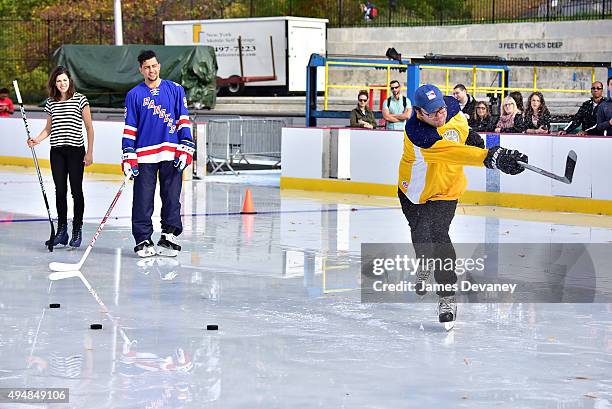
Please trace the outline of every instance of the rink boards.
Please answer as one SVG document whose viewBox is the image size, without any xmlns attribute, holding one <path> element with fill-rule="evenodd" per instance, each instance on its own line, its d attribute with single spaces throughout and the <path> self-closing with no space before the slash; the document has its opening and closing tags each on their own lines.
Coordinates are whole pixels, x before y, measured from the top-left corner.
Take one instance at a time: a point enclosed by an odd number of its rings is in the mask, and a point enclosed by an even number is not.
<svg viewBox="0 0 612 409">
<path fill-rule="evenodd" d="M 569 185 L 526 171 L 517 176 L 509 176 L 494 170 L 466 166 L 464 169 L 468 179 L 468 190 L 460 200 L 464 203 L 505 206 L 555 211 L 612 214 L 612 184 L 608 181 L 612 171 L 612 165 L 607 152 L 612 151 L 612 140 L 605 137 L 587 137 L 515 134 L 483 134 L 487 147 L 498 145 L 519 150 L 529 155 L 530 163 L 558 174 L 563 174 L 568 150 L 574 150 L 578 156 L 573 183 Z M 349 128 L 308 128 L 288 127 L 283 129 L 282 142 L 282 165 L 281 188 L 286 189 L 312 190 L 388 196 L 397 196 L 397 170 L 403 147 L 403 131 L 353 129 Z"/>
</svg>

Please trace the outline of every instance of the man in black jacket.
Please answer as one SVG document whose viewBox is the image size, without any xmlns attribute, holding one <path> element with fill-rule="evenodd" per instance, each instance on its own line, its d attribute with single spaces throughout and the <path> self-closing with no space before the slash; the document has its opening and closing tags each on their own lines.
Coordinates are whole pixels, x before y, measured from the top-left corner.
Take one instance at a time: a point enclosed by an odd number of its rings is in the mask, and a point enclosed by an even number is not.
<svg viewBox="0 0 612 409">
<path fill-rule="evenodd" d="M 597 130 L 600 135 L 612 136 L 612 101 L 606 99 L 601 105 L 598 111 L 597 118 Z"/>
<path fill-rule="evenodd" d="M 452 95 L 459 102 L 461 109 L 461 111 L 468 120 L 473 117 L 475 109 L 476 102 L 474 98 L 467 93 L 467 88 L 462 84 L 458 84 L 454 87 Z"/>
<path fill-rule="evenodd" d="M 603 133 L 597 129 L 597 112 L 601 103 L 606 100 L 603 97 L 603 83 L 599 81 L 592 82 L 591 91 L 592 97 L 583 103 L 576 114 L 573 116 L 572 120 L 563 130 L 559 131 L 559 135 L 564 135 L 573 131 L 579 127 L 580 125 L 582 130 L 576 134 L 579 135 L 600 135 Z"/>
</svg>

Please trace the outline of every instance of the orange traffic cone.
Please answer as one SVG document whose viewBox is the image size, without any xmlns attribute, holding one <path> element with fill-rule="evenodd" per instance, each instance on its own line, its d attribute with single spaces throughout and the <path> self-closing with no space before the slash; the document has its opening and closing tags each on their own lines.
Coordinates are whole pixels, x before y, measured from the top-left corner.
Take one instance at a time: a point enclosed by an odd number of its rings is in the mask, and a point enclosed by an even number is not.
<svg viewBox="0 0 612 409">
<path fill-rule="evenodd" d="M 241 214 L 254 214 L 258 213 L 255 210 L 254 206 L 250 189 L 246 189 L 245 197 Z"/>
</svg>

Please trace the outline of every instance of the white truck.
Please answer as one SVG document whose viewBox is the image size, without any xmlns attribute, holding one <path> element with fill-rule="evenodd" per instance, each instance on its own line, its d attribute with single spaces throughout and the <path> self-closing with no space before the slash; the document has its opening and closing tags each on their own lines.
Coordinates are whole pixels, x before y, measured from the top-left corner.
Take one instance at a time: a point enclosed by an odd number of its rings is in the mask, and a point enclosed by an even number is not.
<svg viewBox="0 0 612 409">
<path fill-rule="evenodd" d="M 231 95 L 238 95 L 244 92 L 246 88 L 257 87 L 256 93 L 283 95 L 304 93 L 306 89 L 306 67 L 312 53 L 326 55 L 326 27 L 328 19 L 288 17 L 279 17 L 178 21 L 164 21 L 164 45 L 207 45 L 214 46 L 218 65 L 217 86 Z M 324 77 L 317 88 L 322 90 Z"/>
</svg>

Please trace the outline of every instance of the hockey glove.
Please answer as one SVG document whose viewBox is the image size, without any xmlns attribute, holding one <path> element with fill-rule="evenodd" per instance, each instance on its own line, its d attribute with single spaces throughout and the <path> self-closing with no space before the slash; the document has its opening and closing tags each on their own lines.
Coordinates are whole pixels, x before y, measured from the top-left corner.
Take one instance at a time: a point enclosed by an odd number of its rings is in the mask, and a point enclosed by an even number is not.
<svg viewBox="0 0 612 409">
<path fill-rule="evenodd" d="M 130 174 L 134 177 L 138 176 L 139 172 L 137 154 L 133 148 L 125 148 L 122 157 L 122 169 L 125 176 L 129 176 L 127 175 Z"/>
<path fill-rule="evenodd" d="M 192 163 L 193 155 L 195 148 L 195 144 L 190 140 L 186 139 L 182 140 L 175 152 L 174 166 L 176 167 L 179 172 L 181 172 L 188 166 Z"/>
<path fill-rule="evenodd" d="M 524 171 L 524 167 L 516 162 L 520 161 L 528 164 L 528 156 L 516 150 L 510 150 L 497 146 L 496 146 L 489 149 L 487 156 L 484 161 L 485 168 L 494 169 L 498 169 L 502 172 L 507 174 L 514 175 L 518 174 Z"/>
</svg>

